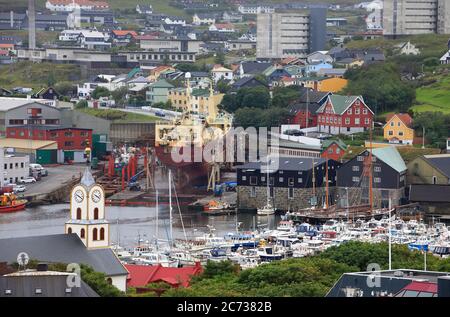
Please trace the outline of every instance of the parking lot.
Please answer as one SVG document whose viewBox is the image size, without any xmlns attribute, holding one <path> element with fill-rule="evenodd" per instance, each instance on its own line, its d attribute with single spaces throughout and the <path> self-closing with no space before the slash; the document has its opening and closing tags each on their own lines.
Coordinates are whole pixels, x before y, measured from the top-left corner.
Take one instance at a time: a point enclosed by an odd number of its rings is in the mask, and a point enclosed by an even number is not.
<svg viewBox="0 0 450 317">
<path fill-rule="evenodd" d="M 85 163 L 78 165 L 62 165 L 50 167 L 44 167 L 48 172 L 48 176 L 42 177 L 41 180 L 31 184 L 25 184 L 27 190 L 22 194 L 26 195 L 30 195 L 43 194 L 49 193 L 59 188 L 61 184 L 75 177 L 79 177 L 81 172 L 82 174 L 86 167 Z"/>
</svg>

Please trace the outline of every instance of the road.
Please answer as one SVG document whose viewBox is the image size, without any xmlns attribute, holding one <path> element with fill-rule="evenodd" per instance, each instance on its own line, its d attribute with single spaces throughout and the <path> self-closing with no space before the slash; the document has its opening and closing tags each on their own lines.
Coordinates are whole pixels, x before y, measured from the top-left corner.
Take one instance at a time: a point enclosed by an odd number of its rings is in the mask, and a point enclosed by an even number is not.
<svg viewBox="0 0 450 317">
<path fill-rule="evenodd" d="M 150 116 L 159 118 L 161 121 L 166 120 L 170 120 L 175 119 L 177 115 L 181 115 L 181 113 L 179 113 L 158 108 L 154 108 L 148 107 L 146 110 L 138 108 L 137 109 L 127 108 L 114 108 L 114 110 L 118 110 L 120 111 L 138 114 Z M 164 117 L 157 116 L 155 112 L 161 111 L 165 113 Z M 102 109 L 109 109 L 111 108 L 105 107 L 99 107 Z"/>
<path fill-rule="evenodd" d="M 25 196 L 30 195 L 43 194 L 51 192 L 59 188 L 61 184 L 65 182 L 70 180 L 75 177 L 79 177 L 81 172 L 82 174 L 87 166 L 84 164 L 79 164 L 75 165 L 61 165 L 53 167 L 45 167 L 48 172 L 48 176 L 42 177 L 40 181 L 32 184 L 25 184 L 26 188 L 27 188 L 25 193 L 23 193 Z"/>
</svg>

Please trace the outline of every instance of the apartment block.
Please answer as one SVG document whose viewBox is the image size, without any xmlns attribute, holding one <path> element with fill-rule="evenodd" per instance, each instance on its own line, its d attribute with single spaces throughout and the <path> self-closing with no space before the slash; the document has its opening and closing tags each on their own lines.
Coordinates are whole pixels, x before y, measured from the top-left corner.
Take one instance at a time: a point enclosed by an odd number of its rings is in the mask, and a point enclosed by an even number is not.
<svg viewBox="0 0 450 317">
<path fill-rule="evenodd" d="M 395 37 L 405 35 L 431 34 L 435 33 L 442 34 L 450 33 L 450 0 L 425 0 L 421 1 L 413 0 L 390 0 L 384 2 L 383 23 L 385 36 Z"/>
<path fill-rule="evenodd" d="M 272 13 L 260 13 L 257 17 L 257 57 L 262 59 L 271 58 L 275 59 L 289 57 L 297 57 L 304 58 L 311 52 L 324 49 L 326 40 L 326 8 L 316 8 L 309 11 L 291 11 L 287 12 L 279 11 Z"/>
</svg>

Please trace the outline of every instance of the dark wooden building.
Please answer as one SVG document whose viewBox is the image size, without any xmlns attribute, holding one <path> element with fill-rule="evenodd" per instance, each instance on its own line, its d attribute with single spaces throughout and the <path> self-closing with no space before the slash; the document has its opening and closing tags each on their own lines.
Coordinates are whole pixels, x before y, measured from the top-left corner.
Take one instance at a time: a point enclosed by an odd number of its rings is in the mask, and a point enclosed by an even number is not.
<svg viewBox="0 0 450 317">
<path fill-rule="evenodd" d="M 394 206 L 401 204 L 402 200 L 405 196 L 406 166 L 402 158 L 395 147 L 386 147 L 372 150 L 372 164 L 370 164 L 370 154 L 369 149 L 363 152 L 341 166 L 338 172 L 337 179 L 338 194 L 341 198 L 341 206 L 347 206 L 347 200 L 349 205 L 364 205 L 369 204 L 369 190 L 370 168 L 372 168 L 373 203 L 375 208 L 385 208 L 389 206 L 389 201 Z"/>
<path fill-rule="evenodd" d="M 321 206 L 325 202 L 326 194 L 326 186 L 327 166 L 328 170 L 329 204 L 333 204 L 334 200 L 334 194 L 337 177 L 337 171 L 341 164 L 333 160 L 328 160 L 320 158 L 279 157 L 278 162 L 269 168 L 269 186 L 270 198 L 275 208 L 286 211 L 291 209 L 291 211 L 310 207 L 312 201 L 317 201 L 317 205 Z M 237 167 L 237 174 L 238 208 L 246 210 L 253 210 L 262 207 L 267 202 L 267 174 L 266 167 L 259 162 L 253 162 Z"/>
</svg>

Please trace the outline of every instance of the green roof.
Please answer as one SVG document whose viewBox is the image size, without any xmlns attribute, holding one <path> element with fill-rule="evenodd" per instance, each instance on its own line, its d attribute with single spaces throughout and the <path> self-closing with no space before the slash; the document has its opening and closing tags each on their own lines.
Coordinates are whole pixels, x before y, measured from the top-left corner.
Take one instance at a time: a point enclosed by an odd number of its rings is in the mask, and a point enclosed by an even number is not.
<svg viewBox="0 0 450 317">
<path fill-rule="evenodd" d="M 404 161 L 398 151 L 394 146 L 390 146 L 388 147 L 380 148 L 376 148 L 372 150 L 372 154 L 385 163 L 390 166 L 398 172 L 400 173 L 406 170 L 407 168 Z"/>
<path fill-rule="evenodd" d="M 322 147 L 323 149 L 327 149 L 331 144 L 336 143 L 341 149 L 346 150 L 347 148 L 347 146 L 342 140 L 338 139 L 337 140 L 333 139 L 327 139 L 322 142 Z"/>
<path fill-rule="evenodd" d="M 192 93 L 190 94 L 193 96 L 194 96 L 201 97 L 199 96 L 208 97 L 210 95 L 210 91 L 207 89 L 193 89 Z"/>
<path fill-rule="evenodd" d="M 335 113 L 338 114 L 342 114 L 358 97 L 359 99 L 363 100 L 361 96 L 351 96 L 333 95 L 329 96 L 329 97 L 334 109 Z M 325 107 L 325 103 L 318 111 Z"/>
<path fill-rule="evenodd" d="M 166 81 L 167 80 L 161 79 L 163 80 L 160 80 L 156 82 L 151 84 L 152 87 L 155 88 L 166 88 L 171 89 L 169 88 L 174 88 L 174 86 Z"/>
</svg>

